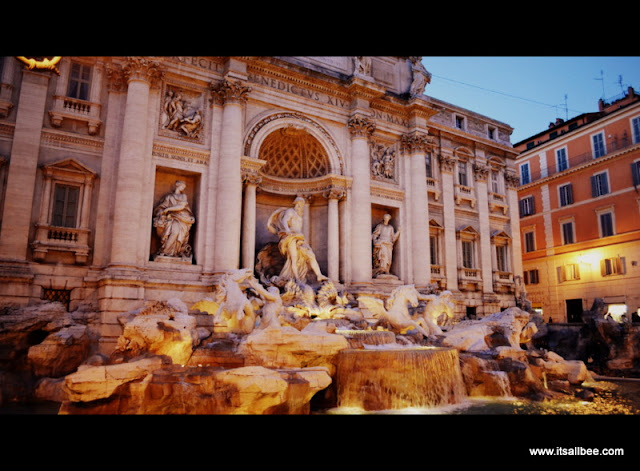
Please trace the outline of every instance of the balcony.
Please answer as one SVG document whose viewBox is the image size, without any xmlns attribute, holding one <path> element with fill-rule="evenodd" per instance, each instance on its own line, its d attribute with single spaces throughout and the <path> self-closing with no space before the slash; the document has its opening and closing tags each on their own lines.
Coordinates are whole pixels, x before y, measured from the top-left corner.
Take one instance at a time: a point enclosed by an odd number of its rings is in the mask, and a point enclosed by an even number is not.
<svg viewBox="0 0 640 471">
<path fill-rule="evenodd" d="M 512 272 L 508 272 L 497 270 L 493 270 L 493 285 L 495 293 L 515 293 L 515 286 Z"/>
<path fill-rule="evenodd" d="M 468 201 L 472 208 L 474 208 L 476 203 L 476 199 L 474 195 L 473 187 L 464 186 L 466 185 L 455 184 L 455 201 L 458 206 L 464 201 Z"/>
<path fill-rule="evenodd" d="M 491 212 L 502 212 L 504 216 L 508 214 L 509 208 L 505 195 L 500 194 L 492 192 L 489 192 L 489 208 Z"/>
<path fill-rule="evenodd" d="M 481 275 L 481 269 L 458 267 L 458 275 L 459 289 L 462 291 L 476 291 L 481 289 L 482 280 Z"/>
<path fill-rule="evenodd" d="M 80 121 L 87 123 L 89 135 L 96 135 L 101 124 L 100 118 L 100 104 L 63 96 L 54 96 L 53 108 L 49 112 L 51 122 L 54 127 L 60 127 L 65 119 Z"/>
<path fill-rule="evenodd" d="M 427 177 L 427 191 L 428 193 L 433 195 L 434 200 L 437 201 L 439 200 L 441 195 L 441 191 L 437 180 L 431 177 Z"/>
<path fill-rule="evenodd" d="M 90 249 L 88 245 L 90 230 L 78 228 L 60 227 L 43 224 L 36 224 L 36 230 L 35 239 L 31 245 L 33 252 L 34 259 L 38 261 L 44 261 L 49 251 L 66 252 L 72 253 L 75 259 L 75 264 L 86 264 L 88 260 Z"/>
</svg>

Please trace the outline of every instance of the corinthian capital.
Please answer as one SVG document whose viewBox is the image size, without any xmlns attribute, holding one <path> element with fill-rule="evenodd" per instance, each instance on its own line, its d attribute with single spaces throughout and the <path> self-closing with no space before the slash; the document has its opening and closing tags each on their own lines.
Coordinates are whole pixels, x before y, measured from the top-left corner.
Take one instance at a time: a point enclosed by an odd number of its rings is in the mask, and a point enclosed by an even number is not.
<svg viewBox="0 0 640 471">
<path fill-rule="evenodd" d="M 457 160 L 452 157 L 447 155 L 441 154 L 440 156 L 439 154 L 439 159 L 441 167 L 441 171 L 450 173 L 454 171 L 456 161 Z"/>
<path fill-rule="evenodd" d="M 212 83 L 210 88 L 212 92 L 212 99 L 218 99 L 222 104 L 229 103 L 237 103 L 242 104 L 247 101 L 247 95 L 252 89 L 239 81 L 233 81 L 226 79 L 224 81 L 217 83 Z"/>
<path fill-rule="evenodd" d="M 107 83 L 108 90 L 114 92 L 122 92 L 126 91 L 127 85 L 127 81 L 124 73 L 122 67 L 116 64 L 111 63 L 106 66 L 105 75 Z"/>
<path fill-rule="evenodd" d="M 164 74 L 158 61 L 153 60 L 143 57 L 127 57 L 122 69 L 122 70 L 127 81 L 136 80 L 140 80 L 148 82 L 152 86 L 156 85 L 162 78 Z"/>
<path fill-rule="evenodd" d="M 488 177 L 489 171 L 490 170 L 488 166 L 483 165 L 475 163 L 474 162 L 473 167 L 474 175 L 476 180 L 482 181 L 486 181 Z"/>
<path fill-rule="evenodd" d="M 374 132 L 376 128 L 375 124 L 372 120 L 367 117 L 361 115 L 357 115 L 350 118 L 347 124 L 348 128 L 352 135 L 362 137 L 369 137 Z"/>
<path fill-rule="evenodd" d="M 520 179 L 518 175 L 513 171 L 508 169 L 505 173 L 504 178 L 508 189 L 513 189 L 517 188 L 520 184 Z"/>
<path fill-rule="evenodd" d="M 417 132 L 415 133 L 407 134 L 402 136 L 401 141 L 401 145 L 404 150 L 409 152 L 428 151 L 432 147 L 431 137 L 426 134 Z"/>
</svg>

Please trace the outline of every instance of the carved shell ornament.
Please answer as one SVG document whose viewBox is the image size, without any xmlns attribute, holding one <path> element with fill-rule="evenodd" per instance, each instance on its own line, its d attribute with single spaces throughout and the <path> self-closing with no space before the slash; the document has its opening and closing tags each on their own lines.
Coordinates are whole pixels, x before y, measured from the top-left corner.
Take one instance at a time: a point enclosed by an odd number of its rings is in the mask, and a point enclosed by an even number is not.
<svg viewBox="0 0 640 471">
<path fill-rule="evenodd" d="M 62 57 L 60 56 L 54 56 L 50 58 L 46 57 L 36 57 L 16 56 L 17 59 L 26 64 L 28 70 L 38 69 L 43 70 L 53 70 L 56 74 L 60 75 L 57 65 L 60 61 Z"/>
</svg>

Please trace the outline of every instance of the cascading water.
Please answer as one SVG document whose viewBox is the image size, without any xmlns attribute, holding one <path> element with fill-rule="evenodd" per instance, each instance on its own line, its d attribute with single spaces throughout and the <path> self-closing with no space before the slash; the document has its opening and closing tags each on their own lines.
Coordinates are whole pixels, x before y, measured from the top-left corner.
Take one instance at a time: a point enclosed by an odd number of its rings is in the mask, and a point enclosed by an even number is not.
<svg viewBox="0 0 640 471">
<path fill-rule="evenodd" d="M 367 411 L 375 411 L 414 408 L 428 408 L 459 403 L 467 396 L 460 368 L 457 349 L 451 348 L 415 347 L 397 346 L 377 348 L 351 349 L 342 351 L 338 356 L 336 379 L 338 408 L 355 408 Z"/>
</svg>

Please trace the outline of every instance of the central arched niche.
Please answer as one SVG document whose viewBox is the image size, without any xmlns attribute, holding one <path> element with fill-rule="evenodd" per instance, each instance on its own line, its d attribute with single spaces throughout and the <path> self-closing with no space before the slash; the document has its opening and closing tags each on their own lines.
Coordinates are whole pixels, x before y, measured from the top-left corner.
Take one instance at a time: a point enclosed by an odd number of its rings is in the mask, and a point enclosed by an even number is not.
<svg viewBox="0 0 640 471">
<path fill-rule="evenodd" d="M 303 128 L 291 125 L 277 130 L 268 135 L 262 143 L 259 153 L 259 159 L 267 161 L 261 170 L 263 174 L 282 178 L 297 179 L 316 178 L 329 173 L 329 160 L 323 147 L 318 140 Z"/>
<path fill-rule="evenodd" d="M 306 200 L 303 231 L 315 254 L 322 271 L 326 274 L 328 257 L 327 248 L 328 235 L 327 231 L 328 201 L 323 195 L 329 182 L 328 177 L 332 169 L 331 160 L 323 144 L 310 129 L 302 125 L 287 123 L 282 126 L 272 130 L 261 140 L 257 155 L 258 159 L 265 161 L 259 173 L 263 177 L 256 198 L 256 253 L 270 242 L 278 242 L 278 237 L 267 230 L 267 222 L 270 215 L 279 207 L 291 207 L 295 196 L 304 196 Z"/>
</svg>

